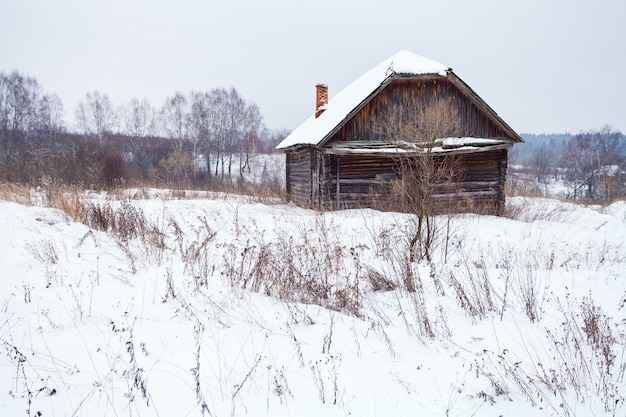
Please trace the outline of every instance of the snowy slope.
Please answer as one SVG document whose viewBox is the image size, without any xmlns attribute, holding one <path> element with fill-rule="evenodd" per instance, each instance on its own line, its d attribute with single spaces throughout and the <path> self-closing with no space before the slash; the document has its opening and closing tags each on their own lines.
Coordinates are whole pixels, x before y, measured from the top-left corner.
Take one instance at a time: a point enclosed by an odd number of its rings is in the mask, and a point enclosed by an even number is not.
<svg viewBox="0 0 626 417">
<path fill-rule="evenodd" d="M 121 202 L 94 195 L 84 200 L 85 207 L 108 208 L 119 223 L 105 231 L 75 222 L 58 210 L 0 201 L 0 415 L 87 416 L 217 416 L 234 415 L 309 416 L 624 415 L 624 329 L 626 294 L 626 222 L 624 202 L 600 210 L 550 200 L 510 198 L 516 220 L 467 214 L 438 219 L 440 234 L 433 263 L 406 263 L 406 242 L 412 226 L 409 216 L 360 209 L 321 214 L 288 205 L 264 205 L 243 197 L 225 196 L 193 200 L 176 200 L 159 197 Z M 406 278 L 410 276 L 417 291 L 407 291 Z M 123 222 L 134 218 L 136 228 Z"/>
</svg>

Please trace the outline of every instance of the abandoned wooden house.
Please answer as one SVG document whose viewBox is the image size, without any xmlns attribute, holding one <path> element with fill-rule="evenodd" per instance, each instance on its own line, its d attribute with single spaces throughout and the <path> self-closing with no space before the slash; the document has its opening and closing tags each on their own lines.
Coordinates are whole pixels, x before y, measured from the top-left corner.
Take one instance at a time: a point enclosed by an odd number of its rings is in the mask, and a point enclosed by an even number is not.
<svg viewBox="0 0 626 417">
<path fill-rule="evenodd" d="M 407 197 L 425 187 L 412 187 L 410 183 L 427 177 L 427 198 L 437 206 L 436 212 L 474 211 L 501 215 L 504 205 L 508 149 L 524 141 L 473 90 L 446 66 L 406 51 L 400 51 L 366 73 L 329 100 L 327 85 L 316 85 L 316 111 L 276 147 L 286 153 L 286 191 L 289 200 L 299 205 L 321 210 L 367 207 L 402 210 Z"/>
</svg>

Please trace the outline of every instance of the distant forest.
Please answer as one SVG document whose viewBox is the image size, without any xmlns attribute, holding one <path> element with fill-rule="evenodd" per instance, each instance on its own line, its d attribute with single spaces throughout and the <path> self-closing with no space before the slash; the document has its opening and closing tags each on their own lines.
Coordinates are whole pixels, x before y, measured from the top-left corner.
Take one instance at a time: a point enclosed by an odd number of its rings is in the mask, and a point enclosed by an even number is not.
<svg viewBox="0 0 626 417">
<path fill-rule="evenodd" d="M 567 148 L 569 141 L 576 135 L 569 133 L 556 133 L 552 134 L 546 133 L 537 134 L 523 133 L 519 135 L 525 140 L 525 144 L 517 145 L 509 152 L 510 164 L 515 164 L 528 165 L 531 161 L 536 153 L 541 152 L 548 152 L 553 155 L 559 156 L 563 154 Z M 622 154 L 626 154 L 626 136 L 620 132 L 618 151 Z"/>
<path fill-rule="evenodd" d="M 518 193 L 561 197 L 566 199 L 608 203 L 616 199 L 626 197 L 626 136 L 622 133 L 606 126 L 600 130 L 583 132 L 576 134 L 520 134 L 526 143 L 515 145 L 510 152 L 509 163 L 509 181 Z"/>
<path fill-rule="evenodd" d="M 562 154 L 573 135 L 569 133 L 545 134 L 547 133 L 537 134 L 533 134 L 523 133 L 519 135 L 524 139 L 525 143 L 520 145 L 517 145 L 509 152 L 510 164 L 520 164 L 525 165 L 531 160 L 534 154 L 542 149 L 557 155 Z"/>
</svg>

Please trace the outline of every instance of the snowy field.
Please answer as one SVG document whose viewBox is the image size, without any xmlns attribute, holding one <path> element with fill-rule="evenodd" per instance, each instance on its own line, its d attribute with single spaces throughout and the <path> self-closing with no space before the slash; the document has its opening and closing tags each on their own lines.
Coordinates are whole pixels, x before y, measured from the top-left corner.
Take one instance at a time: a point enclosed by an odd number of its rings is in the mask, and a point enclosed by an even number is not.
<svg viewBox="0 0 626 417">
<path fill-rule="evenodd" d="M 127 200 L 90 193 L 78 201 L 67 197 L 77 222 L 64 211 L 41 206 L 42 196 L 34 196 L 34 206 L 0 200 L 0 415 L 7 416 L 621 416 L 625 415 L 626 202 L 619 202 L 605 208 L 577 206 L 553 200 L 516 198 L 508 199 L 512 219 L 468 214 L 437 218 L 439 234 L 432 262 L 408 263 L 407 241 L 414 226 L 410 216 L 369 210 L 353 210 L 319 214 L 290 205 L 266 204 L 244 196 L 187 194 L 174 199 L 168 192 L 129 190 Z"/>
</svg>

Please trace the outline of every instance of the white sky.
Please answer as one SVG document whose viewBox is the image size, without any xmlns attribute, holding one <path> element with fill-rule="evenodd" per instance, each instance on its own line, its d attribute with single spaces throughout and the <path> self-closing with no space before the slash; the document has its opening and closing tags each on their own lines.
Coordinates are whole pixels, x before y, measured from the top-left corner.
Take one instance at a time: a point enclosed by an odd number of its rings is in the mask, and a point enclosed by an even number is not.
<svg viewBox="0 0 626 417">
<path fill-rule="evenodd" d="M 512 128 L 521 133 L 572 132 L 599 128 L 606 124 L 626 132 L 626 76 L 626 31 L 623 26 L 626 4 L 623 0 L 528 0 L 522 1 L 478 0 L 426 1 L 406 0 L 320 0 L 305 2 L 282 0 L 216 2 L 212 0 L 113 0 L 101 1 L 69 0 L 0 0 L 0 71 L 18 70 L 38 79 L 45 91 L 58 93 L 64 104 L 67 121 L 71 119 L 77 104 L 89 91 L 97 90 L 107 94 L 115 104 L 124 104 L 134 97 L 145 97 L 158 108 L 175 91 L 208 90 L 218 87 L 235 87 L 245 99 L 258 103 L 268 128 L 295 128 L 314 111 L 314 85 L 319 82 L 328 83 L 331 97 L 352 81 L 399 50 L 406 49 L 449 66 L 485 100 Z"/>
</svg>

